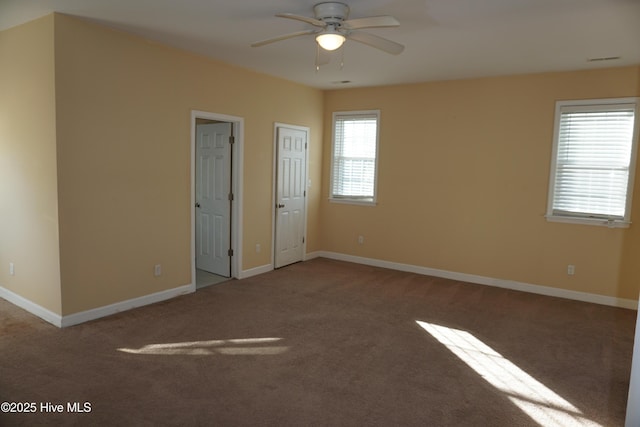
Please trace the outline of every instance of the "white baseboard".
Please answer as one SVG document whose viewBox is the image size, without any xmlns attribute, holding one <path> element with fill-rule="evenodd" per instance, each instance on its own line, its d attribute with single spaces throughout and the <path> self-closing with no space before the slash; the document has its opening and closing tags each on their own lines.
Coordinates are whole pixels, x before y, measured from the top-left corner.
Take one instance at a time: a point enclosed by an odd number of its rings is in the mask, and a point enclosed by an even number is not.
<svg viewBox="0 0 640 427">
<path fill-rule="evenodd" d="M 191 284 L 159 292 L 97 308 L 84 311 L 65 316 L 61 316 L 46 309 L 21 296 L 14 293 L 0 286 L 0 297 L 1 297 L 50 323 L 61 328 L 75 325 L 100 318 L 120 312 L 147 305 L 162 301 L 182 295 L 194 292 L 196 287 Z"/>
<path fill-rule="evenodd" d="M 267 264 L 265 265 L 241 271 L 240 275 L 239 275 L 238 279 L 241 279 L 250 277 L 269 272 L 275 269 L 272 264 Z M 315 251 L 317 252 L 310 252 L 312 253 L 303 254 L 303 261 L 311 260 L 312 259 L 323 256 L 324 252 Z"/>
<path fill-rule="evenodd" d="M 76 313 L 67 316 L 63 316 L 61 327 L 66 327 L 75 325 L 139 307 L 152 304 L 186 294 L 195 292 L 195 287 L 192 283 L 175 288 L 123 301 L 89 310 Z"/>
<path fill-rule="evenodd" d="M 242 270 L 238 278 L 238 279 L 242 279 L 269 272 L 273 270 L 274 269 L 273 265 L 269 264 L 257 267 L 246 270 Z"/>
<path fill-rule="evenodd" d="M 326 252 L 316 251 L 314 252 L 312 252 L 305 254 L 304 259 L 304 261 L 306 261 L 320 257 L 323 257 Z"/>
<path fill-rule="evenodd" d="M 59 315 L 15 293 L 3 287 L 0 287 L 0 296 L 9 302 L 54 325 L 58 327 L 62 327 L 62 317 Z"/>
<path fill-rule="evenodd" d="M 634 310 L 638 310 L 638 301 L 562 289 L 513 281 L 412 265 L 325 251 L 316 251 L 305 255 L 305 261 L 321 257 L 407 272 L 444 278 L 526 292 Z M 65 316 L 61 316 L 5 288 L 0 286 L 0 297 L 58 327 L 68 327 L 128 310 L 162 301 L 195 291 L 195 284 L 189 284 L 175 288 Z M 241 271 L 239 279 L 246 278 L 265 273 L 273 270 L 273 265 L 269 264 Z"/>
<path fill-rule="evenodd" d="M 612 297 L 533 284 L 469 274 L 393 262 L 344 254 L 325 251 L 313 252 L 313 258 L 322 257 L 367 265 L 420 274 L 450 279 L 472 283 L 550 296 L 629 309 L 638 310 L 638 301 L 634 300 Z"/>
</svg>

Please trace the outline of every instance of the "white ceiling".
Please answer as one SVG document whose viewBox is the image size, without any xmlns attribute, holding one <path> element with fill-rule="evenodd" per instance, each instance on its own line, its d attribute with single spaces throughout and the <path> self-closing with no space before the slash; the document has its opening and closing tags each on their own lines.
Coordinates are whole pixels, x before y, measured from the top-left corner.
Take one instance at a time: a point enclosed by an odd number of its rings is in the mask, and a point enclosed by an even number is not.
<svg viewBox="0 0 640 427">
<path fill-rule="evenodd" d="M 389 14 L 401 22 L 401 27 L 365 30 L 406 45 L 403 54 L 394 56 L 349 40 L 344 46 L 344 63 L 341 70 L 341 51 L 332 54 L 332 61 L 317 71 L 314 64 L 316 44 L 312 36 L 291 39 L 257 48 L 249 47 L 252 42 L 314 27 L 302 22 L 275 17 L 276 12 L 313 16 L 312 6 L 319 0 L 0 0 L 0 31 L 55 11 L 93 20 L 108 26 L 254 70 L 318 88 L 332 88 L 380 85 L 538 72 L 585 69 L 640 64 L 640 0 L 344 0 L 351 8 L 350 18 Z M 614 60 L 589 62 L 588 58 L 621 57 Z"/>
</svg>

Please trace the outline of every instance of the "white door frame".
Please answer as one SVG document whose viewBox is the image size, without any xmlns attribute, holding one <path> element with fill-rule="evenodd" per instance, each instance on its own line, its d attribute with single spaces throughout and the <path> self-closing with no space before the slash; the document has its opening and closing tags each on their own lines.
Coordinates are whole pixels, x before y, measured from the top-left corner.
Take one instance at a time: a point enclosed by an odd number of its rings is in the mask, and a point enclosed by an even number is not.
<svg viewBox="0 0 640 427">
<path fill-rule="evenodd" d="M 195 222 L 195 197 L 196 173 L 195 169 L 196 163 L 196 142 L 197 138 L 196 125 L 196 119 L 202 119 L 231 122 L 235 141 L 231 148 L 232 158 L 232 172 L 231 176 L 232 182 L 231 190 L 234 196 L 232 203 L 231 228 L 231 239 L 230 243 L 234 253 L 231 259 L 231 278 L 240 278 L 242 262 L 242 199 L 243 156 L 244 136 L 244 119 L 240 117 L 202 111 L 191 110 L 191 169 L 190 173 L 191 185 L 190 210 L 191 214 L 191 247 L 190 251 L 191 269 L 191 281 L 194 291 L 196 287 L 196 252 L 195 235 L 196 231 Z"/>
<path fill-rule="evenodd" d="M 276 219 L 277 188 L 278 144 L 278 127 L 284 127 L 299 130 L 306 132 L 307 148 L 305 151 L 305 177 L 304 177 L 306 196 L 304 199 L 304 207 L 305 211 L 303 221 L 303 234 L 304 238 L 303 247 L 302 260 L 306 261 L 307 234 L 308 198 L 309 184 L 308 180 L 309 158 L 309 149 L 311 144 L 310 139 L 310 128 L 302 126 L 286 124 L 286 123 L 275 122 L 273 134 L 273 167 L 272 190 L 272 222 L 272 237 L 271 248 L 272 258 L 271 260 L 272 268 L 275 268 L 275 261 Z"/>
</svg>

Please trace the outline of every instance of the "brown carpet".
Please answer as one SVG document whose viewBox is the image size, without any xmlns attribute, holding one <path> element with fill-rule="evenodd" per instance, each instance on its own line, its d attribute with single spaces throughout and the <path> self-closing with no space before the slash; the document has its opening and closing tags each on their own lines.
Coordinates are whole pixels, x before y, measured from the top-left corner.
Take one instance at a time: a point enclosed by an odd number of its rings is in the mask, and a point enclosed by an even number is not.
<svg viewBox="0 0 640 427">
<path fill-rule="evenodd" d="M 0 299 L 0 402 L 35 402 L 38 414 L 0 414 L 0 425 L 65 425 L 368 426 L 548 426 L 513 402 L 538 409 L 542 417 L 569 413 L 579 426 L 594 422 L 606 427 L 624 425 L 636 311 L 559 299 L 318 258 L 240 281 L 225 282 L 175 299 L 60 330 Z M 416 321 L 442 326 L 439 331 L 465 337 L 467 350 L 484 368 L 475 369 L 419 325 Z M 68 414 L 67 402 L 90 403 L 89 413 Z M 40 404 L 63 404 L 65 413 L 41 413 Z M 490 371 L 499 371 L 505 387 L 497 386 Z M 477 340 L 491 349 L 478 350 Z M 488 353 L 492 362 L 481 364 Z"/>
</svg>

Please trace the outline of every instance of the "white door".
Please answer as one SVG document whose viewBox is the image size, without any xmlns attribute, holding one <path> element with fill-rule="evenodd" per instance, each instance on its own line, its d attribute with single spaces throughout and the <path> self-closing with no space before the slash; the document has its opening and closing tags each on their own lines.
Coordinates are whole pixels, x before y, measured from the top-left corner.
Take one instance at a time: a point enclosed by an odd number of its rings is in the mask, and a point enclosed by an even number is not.
<svg viewBox="0 0 640 427">
<path fill-rule="evenodd" d="M 231 123 L 197 124 L 196 157 L 196 207 L 195 211 L 196 231 L 196 268 L 208 271 L 226 277 L 230 276 L 230 260 L 231 162 Z"/>
<path fill-rule="evenodd" d="M 275 256 L 275 268 L 280 267 L 303 260 L 304 242 L 306 182 L 306 161 L 307 131 L 279 126 L 277 130 L 276 204 Z"/>
</svg>

